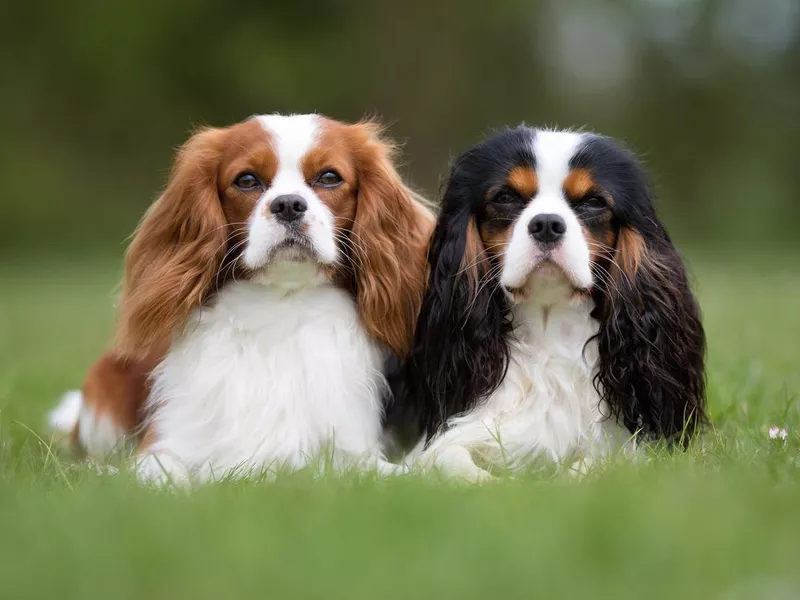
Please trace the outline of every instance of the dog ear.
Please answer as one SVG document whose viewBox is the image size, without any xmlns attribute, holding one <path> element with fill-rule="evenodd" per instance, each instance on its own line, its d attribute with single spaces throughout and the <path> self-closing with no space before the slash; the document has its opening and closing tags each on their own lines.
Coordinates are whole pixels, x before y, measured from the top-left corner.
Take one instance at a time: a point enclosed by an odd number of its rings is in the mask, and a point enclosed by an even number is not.
<svg viewBox="0 0 800 600">
<path fill-rule="evenodd" d="M 359 185 L 355 217 L 351 232 L 356 296 L 361 316 L 367 328 L 373 336 L 382 341 L 398 356 L 405 357 L 408 352 L 421 302 L 427 274 L 425 256 L 434 221 L 433 215 L 403 183 L 392 162 L 393 146 L 381 138 L 379 127 L 370 121 L 351 126 L 357 130 L 359 142 L 355 151 L 358 161 Z"/>
<path fill-rule="evenodd" d="M 126 254 L 125 272 L 117 326 L 117 349 L 124 356 L 145 356 L 152 348 L 169 340 L 175 331 L 182 326 L 192 310 L 201 305 L 210 291 L 226 250 L 226 222 L 217 190 L 217 175 L 221 141 L 226 132 L 220 129 L 206 129 L 196 134 L 179 150 L 167 187 L 159 199 L 149 208 L 134 235 Z"/>
<path fill-rule="evenodd" d="M 643 231 L 628 223 L 619 230 L 614 261 L 611 267 L 612 285 L 606 286 L 601 311 L 601 326 L 598 336 L 600 363 L 596 379 L 598 390 L 610 406 L 612 413 L 632 432 L 641 431 L 646 437 L 687 443 L 699 424 L 705 422 L 705 338 L 698 305 L 691 290 L 684 264 L 653 210 L 647 221 L 650 230 Z M 648 199 L 643 205 L 652 206 Z"/>
<path fill-rule="evenodd" d="M 430 439 L 449 417 L 468 411 L 494 390 L 502 380 L 506 372 L 509 354 L 506 339 L 510 331 L 510 316 L 503 293 L 491 273 L 489 262 L 473 215 L 468 204 L 457 199 L 458 190 L 451 180 L 443 199 L 441 212 L 433 236 L 429 252 L 429 280 L 416 328 L 411 354 L 401 370 L 404 396 L 397 399 L 399 413 L 405 413 L 405 420 L 413 419 Z"/>
</svg>

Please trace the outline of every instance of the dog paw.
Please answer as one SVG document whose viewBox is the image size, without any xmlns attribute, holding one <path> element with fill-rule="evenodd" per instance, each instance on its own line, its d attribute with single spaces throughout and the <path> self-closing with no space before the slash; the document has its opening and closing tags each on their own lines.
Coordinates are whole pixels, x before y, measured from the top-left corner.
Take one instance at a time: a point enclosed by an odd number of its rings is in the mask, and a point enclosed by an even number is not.
<svg viewBox="0 0 800 600">
<path fill-rule="evenodd" d="M 143 454 L 138 458 L 136 464 L 136 476 L 140 483 L 147 486 L 160 487 L 168 486 L 185 487 L 190 484 L 190 474 L 187 468 L 175 457 L 164 453 Z"/>
</svg>

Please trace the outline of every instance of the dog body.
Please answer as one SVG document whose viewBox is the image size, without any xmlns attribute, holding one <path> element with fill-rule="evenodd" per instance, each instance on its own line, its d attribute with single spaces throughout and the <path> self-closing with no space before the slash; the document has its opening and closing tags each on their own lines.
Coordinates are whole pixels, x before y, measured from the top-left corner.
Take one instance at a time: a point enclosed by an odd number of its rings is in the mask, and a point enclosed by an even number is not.
<svg viewBox="0 0 800 600">
<path fill-rule="evenodd" d="M 385 380 L 381 370 L 388 351 L 364 330 L 351 297 L 319 275 L 312 264 L 276 263 L 262 280 L 232 283 L 224 288 L 211 306 L 198 310 L 187 322 L 186 333 L 178 338 L 153 375 L 153 386 L 148 405 L 150 434 L 155 441 L 146 447 L 150 456 L 140 462 L 140 475 L 149 478 L 164 478 L 163 465 L 175 463 L 186 468 L 169 474 L 173 477 L 191 474 L 204 480 L 248 470 L 298 469 L 315 460 L 331 460 L 334 467 L 347 467 L 379 457 Z"/>
<path fill-rule="evenodd" d="M 381 420 L 387 387 L 382 368 L 388 357 L 406 354 L 424 286 L 424 258 L 433 216 L 404 185 L 391 164 L 392 150 L 372 123 L 347 125 L 316 115 L 267 115 L 227 128 L 200 131 L 181 149 L 168 188 L 145 216 L 128 251 L 116 346 L 90 373 L 78 404 L 73 394 L 64 410 L 80 404 L 72 438 L 92 454 L 105 454 L 125 437 L 137 432 L 137 474 L 146 482 L 205 480 L 299 468 L 322 460 L 336 468 L 376 466 L 384 472 L 395 469 L 380 459 Z"/>
<path fill-rule="evenodd" d="M 496 134 L 458 157 L 452 169 L 429 252 L 430 278 L 416 330 L 413 349 L 398 378 L 402 383 L 393 412 L 417 424 L 423 438 L 410 460 L 470 479 L 486 479 L 492 467 L 526 468 L 539 457 L 567 466 L 622 448 L 631 449 L 637 439 L 685 443 L 704 418 L 705 387 L 704 370 L 705 340 L 698 310 L 682 262 L 655 213 L 646 177 L 635 157 L 611 140 L 595 134 L 540 130 L 523 126 Z"/>
<path fill-rule="evenodd" d="M 550 307 L 532 302 L 514 309 L 515 337 L 509 344 L 510 353 L 507 373 L 490 399 L 471 410 L 448 419 L 446 428 L 428 443 L 422 442 L 412 455 L 412 460 L 427 467 L 436 466 L 451 474 L 479 481 L 488 479 L 488 472 L 479 466 L 499 466 L 515 471 L 528 469 L 536 459 L 569 464 L 585 462 L 587 457 L 600 457 L 622 448 L 631 435 L 613 420 L 606 419 L 609 410 L 595 388 L 593 364 L 597 361 L 597 342 L 591 339 L 598 333 L 598 323 L 591 317 L 594 301 L 587 300 Z"/>
</svg>

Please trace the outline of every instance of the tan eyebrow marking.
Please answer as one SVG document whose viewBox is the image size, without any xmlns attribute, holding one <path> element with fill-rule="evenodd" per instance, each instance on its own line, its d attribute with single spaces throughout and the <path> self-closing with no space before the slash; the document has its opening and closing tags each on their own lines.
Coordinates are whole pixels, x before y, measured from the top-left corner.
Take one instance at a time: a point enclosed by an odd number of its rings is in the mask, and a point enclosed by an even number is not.
<svg viewBox="0 0 800 600">
<path fill-rule="evenodd" d="M 614 198 L 599 186 L 593 178 L 589 170 L 584 168 L 577 168 L 570 171 L 563 183 L 563 189 L 568 199 L 575 200 L 579 200 L 593 192 L 602 197 L 610 205 L 614 205 Z"/>
<path fill-rule="evenodd" d="M 584 197 L 592 191 L 597 189 L 596 183 L 588 169 L 582 168 L 577 168 L 570 171 L 564 180 L 562 186 L 564 191 L 568 198 L 575 200 Z"/>
<path fill-rule="evenodd" d="M 537 175 L 534 169 L 529 166 L 516 166 L 509 173 L 506 180 L 508 185 L 517 191 L 523 198 L 532 198 L 538 191 L 539 184 Z"/>
</svg>

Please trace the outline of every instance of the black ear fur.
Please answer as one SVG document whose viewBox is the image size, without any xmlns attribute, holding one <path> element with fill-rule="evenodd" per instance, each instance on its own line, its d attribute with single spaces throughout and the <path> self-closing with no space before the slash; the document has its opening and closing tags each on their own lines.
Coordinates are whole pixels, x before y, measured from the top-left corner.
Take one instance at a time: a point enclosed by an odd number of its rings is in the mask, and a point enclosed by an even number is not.
<svg viewBox="0 0 800 600">
<path fill-rule="evenodd" d="M 633 433 L 639 432 L 651 440 L 661 439 L 686 444 L 699 425 L 705 422 L 705 337 L 698 306 L 692 293 L 683 262 L 653 212 L 646 232 L 631 228 L 622 228 L 612 271 L 613 285 L 607 287 L 605 296 L 599 298 L 597 309 L 601 323 L 598 339 L 600 363 L 595 383 L 600 393 L 610 406 L 613 415 Z"/>
<path fill-rule="evenodd" d="M 454 198 L 457 186 L 450 184 L 442 203 L 443 208 L 434 231 L 428 256 L 430 267 L 429 285 L 424 296 L 410 355 L 393 379 L 395 403 L 389 414 L 404 423 L 406 434 L 411 436 L 425 434 L 429 440 L 449 417 L 466 412 L 477 404 L 498 386 L 506 372 L 509 352 L 505 338 L 511 330 L 510 314 L 502 291 L 489 271 L 490 267 L 481 245 L 476 251 L 469 247 L 481 243 L 469 204 Z M 409 423 L 416 424 L 416 431 L 409 431 Z"/>
</svg>

